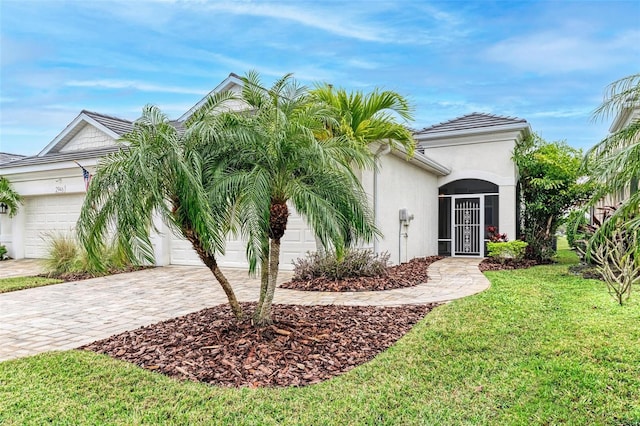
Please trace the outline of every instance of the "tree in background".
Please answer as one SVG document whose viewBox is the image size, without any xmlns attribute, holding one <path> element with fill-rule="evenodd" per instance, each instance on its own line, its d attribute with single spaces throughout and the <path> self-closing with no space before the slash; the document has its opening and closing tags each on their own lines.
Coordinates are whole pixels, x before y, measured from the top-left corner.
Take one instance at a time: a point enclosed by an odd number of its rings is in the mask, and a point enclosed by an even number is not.
<svg viewBox="0 0 640 426">
<path fill-rule="evenodd" d="M 23 201 L 21 196 L 13 189 L 9 180 L 4 177 L 0 177 L 0 203 L 7 205 L 9 217 L 13 217 L 17 213 L 19 206 Z"/>
<path fill-rule="evenodd" d="M 330 84 L 323 84 L 310 91 L 312 97 L 328 105 L 333 109 L 335 119 L 329 127 L 332 135 L 337 136 L 341 135 L 354 140 L 363 145 L 368 145 L 374 142 L 388 144 L 393 148 L 402 148 L 411 156 L 415 149 L 415 142 L 411 132 L 404 124 L 413 119 L 413 109 L 406 98 L 395 92 L 375 90 L 366 94 L 359 92 L 348 92 L 342 88 L 334 89 Z"/>
<path fill-rule="evenodd" d="M 634 185 L 630 192 L 630 196 L 622 201 L 610 217 L 598 228 L 589 242 L 589 246 L 603 242 L 613 233 L 614 229 L 620 226 L 626 228 L 628 235 L 635 234 L 640 238 L 640 192 L 637 187 L 640 176 L 640 118 L 636 117 L 624 127 L 611 134 L 586 152 L 583 165 L 588 174 L 590 181 L 598 186 L 588 205 L 595 206 L 608 195 L 624 191 Z M 594 119 L 606 119 L 611 116 L 615 116 L 627 108 L 640 108 L 640 74 L 634 74 L 611 83 L 606 89 L 603 103 L 594 112 Z"/>
<path fill-rule="evenodd" d="M 528 244 L 527 257 L 543 263 L 551 260 L 554 255 L 553 240 L 558 227 L 569 209 L 585 201 L 592 191 L 591 184 L 580 182 L 581 172 L 582 152 L 562 142 L 547 142 L 535 135 L 518 143 L 514 150 L 513 158 L 519 170 L 519 186 L 523 208 L 522 217 L 524 226 L 523 237 Z"/>
</svg>

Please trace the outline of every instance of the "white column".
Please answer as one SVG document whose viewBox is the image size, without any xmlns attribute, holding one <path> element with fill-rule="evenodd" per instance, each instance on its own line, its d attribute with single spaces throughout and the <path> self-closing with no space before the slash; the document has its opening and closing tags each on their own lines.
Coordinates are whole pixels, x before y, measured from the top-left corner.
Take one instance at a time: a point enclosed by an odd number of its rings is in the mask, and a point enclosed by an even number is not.
<svg viewBox="0 0 640 426">
<path fill-rule="evenodd" d="M 170 264 L 170 247 L 171 231 L 164 223 L 159 214 L 154 214 L 153 221 L 154 225 L 159 232 L 152 232 L 151 239 L 154 249 L 154 253 L 156 266 L 164 266 Z"/>
<path fill-rule="evenodd" d="M 506 233 L 509 240 L 513 240 L 516 239 L 516 185 L 501 185 L 499 188 L 499 233 Z"/>
</svg>

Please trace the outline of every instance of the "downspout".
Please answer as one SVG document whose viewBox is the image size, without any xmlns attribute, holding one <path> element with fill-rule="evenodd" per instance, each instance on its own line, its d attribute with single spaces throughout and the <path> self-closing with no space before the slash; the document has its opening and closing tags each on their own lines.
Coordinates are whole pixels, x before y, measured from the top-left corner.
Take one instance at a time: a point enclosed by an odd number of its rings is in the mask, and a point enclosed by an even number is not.
<svg viewBox="0 0 640 426">
<path fill-rule="evenodd" d="M 378 160 L 380 156 L 386 155 L 391 152 L 391 148 L 389 144 L 385 143 L 380 145 L 374 154 L 375 158 L 375 165 L 373 179 L 373 208 L 374 224 L 377 228 L 378 224 Z M 376 255 L 378 252 L 378 239 L 374 237 L 373 246 L 373 250 Z"/>
</svg>

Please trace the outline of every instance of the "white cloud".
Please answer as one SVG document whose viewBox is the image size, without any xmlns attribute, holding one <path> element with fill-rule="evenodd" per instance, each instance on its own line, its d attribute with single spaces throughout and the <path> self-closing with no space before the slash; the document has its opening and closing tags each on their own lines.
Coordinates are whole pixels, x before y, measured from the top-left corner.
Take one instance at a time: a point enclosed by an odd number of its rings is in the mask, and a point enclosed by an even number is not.
<svg viewBox="0 0 640 426">
<path fill-rule="evenodd" d="M 279 78 L 292 71 L 289 70 L 279 69 L 264 66 L 257 62 L 253 62 L 240 60 L 216 53 L 204 52 L 203 54 L 215 59 L 216 61 L 229 67 L 237 73 L 241 73 L 250 70 L 257 70 L 261 76 L 267 76 Z M 312 82 L 330 80 L 333 74 L 327 70 L 315 67 L 303 66 L 296 66 L 294 76 L 297 80 Z"/>
<path fill-rule="evenodd" d="M 121 80 L 100 79 L 96 80 L 72 80 L 65 83 L 66 86 L 75 87 L 84 87 L 108 89 L 132 89 L 145 92 L 174 93 L 179 94 L 191 94 L 204 95 L 208 92 L 206 90 L 175 86 L 156 85 L 147 83 L 129 80 Z"/>
<path fill-rule="evenodd" d="M 209 9 L 237 15 L 247 15 L 289 20 L 310 27 L 322 30 L 337 35 L 364 41 L 368 41 L 385 42 L 390 41 L 383 31 L 377 28 L 353 24 L 354 20 L 346 20 L 342 19 L 334 12 L 330 14 L 328 12 L 322 13 L 318 11 L 310 12 L 286 5 L 273 2 L 265 3 L 241 2 L 219 2 L 212 4 L 207 4 Z"/>
<path fill-rule="evenodd" d="M 547 118 L 558 118 L 581 117 L 586 117 L 591 114 L 591 110 L 587 108 L 576 108 L 574 109 L 562 109 L 546 111 L 532 112 L 527 114 L 528 117 Z"/>
<path fill-rule="evenodd" d="M 499 63 L 503 63 L 520 70 L 540 74 L 566 73 L 578 71 L 589 71 L 605 69 L 619 63 L 625 63 L 638 57 L 640 53 L 640 31 L 636 30 L 624 32 L 611 39 L 600 39 L 593 35 L 587 34 L 582 34 L 574 28 L 554 30 L 507 39 L 497 43 L 486 50 L 486 58 Z"/>
</svg>

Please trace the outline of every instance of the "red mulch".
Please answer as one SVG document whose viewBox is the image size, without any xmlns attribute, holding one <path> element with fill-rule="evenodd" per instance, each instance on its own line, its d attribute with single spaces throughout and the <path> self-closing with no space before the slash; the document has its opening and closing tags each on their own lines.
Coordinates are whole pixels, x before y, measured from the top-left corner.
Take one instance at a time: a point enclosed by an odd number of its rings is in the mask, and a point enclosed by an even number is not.
<svg viewBox="0 0 640 426">
<path fill-rule="evenodd" d="M 522 259 L 524 260 L 505 259 L 504 263 L 492 258 L 486 258 L 479 264 L 479 268 L 482 272 L 489 271 L 523 269 L 538 265 L 538 263 L 534 260 Z"/>
<path fill-rule="evenodd" d="M 394 343 L 437 304 L 395 307 L 319 306 L 273 305 L 274 325 L 262 328 L 253 327 L 249 320 L 235 322 L 227 305 L 221 305 L 121 334 L 80 347 L 84 349 L 106 354 L 179 379 L 197 381 L 229 387 L 301 386 L 317 383 L 343 373 L 371 359 Z M 242 303 L 247 318 L 251 316 L 256 303 Z"/>
<path fill-rule="evenodd" d="M 281 284 L 281 288 L 309 291 L 325 291 L 334 292 L 357 291 L 376 291 L 410 287 L 427 282 L 427 270 L 429 265 L 438 260 L 443 259 L 443 256 L 429 256 L 431 257 L 415 258 L 405 263 L 387 268 L 387 275 L 378 277 L 361 277 L 347 278 L 336 280 L 324 277 L 320 277 L 309 280 L 294 280 Z"/>
</svg>

